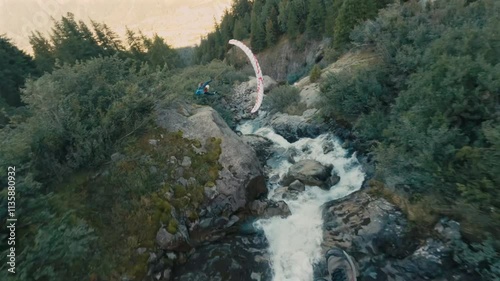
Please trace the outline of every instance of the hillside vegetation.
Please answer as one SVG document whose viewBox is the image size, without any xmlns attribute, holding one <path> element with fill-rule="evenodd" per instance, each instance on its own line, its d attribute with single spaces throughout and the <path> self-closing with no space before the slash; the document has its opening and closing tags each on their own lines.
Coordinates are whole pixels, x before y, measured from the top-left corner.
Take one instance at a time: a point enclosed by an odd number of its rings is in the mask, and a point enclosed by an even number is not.
<svg viewBox="0 0 500 281">
<path fill-rule="evenodd" d="M 374 48 L 381 59 L 378 64 L 333 74 L 322 84 L 323 112 L 327 119 L 351 128 L 356 139 L 356 148 L 369 154 L 376 163 L 376 176 L 370 183 L 377 188 L 387 188 L 406 198 L 403 207 L 417 223 L 430 226 L 441 216 L 451 217 L 462 223 L 462 231 L 466 238 L 474 242 L 488 241 L 473 251 L 467 250 L 468 258 L 474 256 L 476 260 L 458 259 L 481 274 L 484 280 L 498 280 L 498 253 L 490 247 L 499 247 L 498 242 L 487 238 L 500 236 L 499 190 L 500 182 L 500 117 L 499 113 L 500 83 L 500 34 L 495 31 L 500 24 L 499 18 L 500 6 L 498 1 L 437 1 L 433 4 L 424 6 L 415 2 L 392 6 L 381 11 L 376 18 L 357 26 L 351 34 L 352 45 L 362 48 Z M 387 197 L 394 199 L 394 194 Z"/>
<path fill-rule="evenodd" d="M 46 37 L 37 32 L 32 35 L 33 58 L 20 51 L 4 36 L 0 37 L 0 171 L 16 166 L 16 215 L 20 218 L 16 235 L 21 244 L 16 246 L 19 280 L 118 280 L 125 275 L 140 281 L 146 274 L 148 257 L 135 250 L 153 247 L 155 232 L 162 223 L 171 234 L 178 232 L 179 220 L 170 214 L 183 212 L 183 219 L 195 221 L 204 186 L 212 186 L 217 175 L 220 140 L 211 140 L 209 153 L 197 154 L 192 150 L 200 144 L 184 140 L 181 133 L 159 132 L 154 125 L 155 107 L 167 105 L 176 99 L 213 106 L 231 126 L 232 116 L 217 99 L 195 99 L 193 93 L 198 82 L 215 78 L 211 85 L 225 97 L 230 96 L 234 84 L 247 80 L 247 76 L 223 62 L 230 37 L 248 41 L 255 52 L 264 51 L 285 38 L 300 48 L 308 41 L 331 39 L 327 60 L 332 60 L 344 54 L 369 49 L 377 55 L 372 65 L 359 65 L 322 78 L 319 65 L 303 71 L 321 84 L 321 113 L 326 123 L 351 129 L 355 149 L 365 154 L 375 163 L 376 172 L 370 183 L 374 194 L 385 197 L 400 206 L 414 223 L 415 230 L 431 233 L 437 219 L 444 216 L 458 220 L 467 243 L 457 242 L 453 258 L 462 268 L 487 280 L 497 280 L 500 275 L 498 252 L 500 232 L 499 196 L 500 146 L 499 104 L 500 90 L 500 2 L 493 0 L 438 0 L 425 4 L 413 0 L 395 4 L 390 1 L 360 0 L 235 0 L 232 7 L 194 51 L 193 60 L 200 65 L 187 66 L 190 50 L 179 53 L 158 36 L 147 38 L 139 32 L 128 31 L 125 45 L 105 24 L 93 23 L 90 27 L 68 15 L 55 23 L 53 33 Z M 300 112 L 298 90 L 289 84 L 274 88 L 265 104 L 279 111 Z M 175 167 L 168 161 L 190 155 L 193 166 L 182 173 L 198 182 L 181 190 L 172 175 Z M 6 222 L 8 193 L 4 188 L 0 192 L 0 221 Z M 7 271 L 4 263 L 0 268 L 0 280 Z M 5 257 L 8 247 L 3 242 L 0 250 Z M 8 186 L 2 171 L 0 185 Z M 5 241 L 7 233 L 0 233 L 0 239 Z M 153 147 L 149 140 L 161 140 Z"/>
<path fill-rule="evenodd" d="M 119 280 L 124 276 L 141 281 L 147 274 L 149 253 L 137 253 L 138 248 L 154 249 L 155 235 L 162 224 L 170 233 L 178 232 L 179 219 L 197 220 L 200 203 L 204 199 L 203 188 L 214 185 L 219 169 L 220 140 L 214 139 L 207 143 L 208 153 L 195 153 L 192 147 L 199 147 L 200 143 L 186 141 L 180 133 L 169 133 L 158 129 L 154 124 L 156 116 L 154 108 L 168 105 L 176 99 L 214 105 L 228 121 L 232 121 L 230 114 L 217 105 L 217 100 L 195 100 L 194 95 L 195 85 L 212 77 L 218 77 L 213 83 L 223 96 L 229 95 L 234 82 L 243 81 L 246 77 L 223 63 L 215 61 L 207 67 L 192 66 L 184 68 L 176 51 L 172 49 L 157 35 L 152 40 L 129 30 L 129 46 L 125 47 L 104 24 L 95 24 L 93 32 L 69 15 L 55 23 L 54 32 L 48 40 L 37 33 L 32 36 L 35 58 L 28 56 L 11 44 L 7 38 L 1 36 L 0 55 L 2 90 L 1 103 L 5 117 L 0 133 L 0 170 L 7 171 L 7 167 L 15 166 L 16 200 L 16 215 L 19 219 L 16 229 L 16 277 L 23 280 Z M 194 179 L 186 188 L 179 186 L 174 158 L 182 160 L 185 155 L 191 158 L 191 168 L 184 168 L 181 176 Z M 5 222 L 7 218 L 8 189 L 1 189 L 0 194 L 0 220 Z M 0 279 L 7 280 L 7 263 L 0 266 Z M 5 257 L 8 250 L 7 243 L 1 243 L 0 250 Z M 7 179 L 2 171 L 0 180 L 1 186 L 7 186 Z M 0 239 L 6 241 L 7 233 L 1 232 Z M 155 146 L 150 144 L 150 140 L 159 140 Z"/>
</svg>

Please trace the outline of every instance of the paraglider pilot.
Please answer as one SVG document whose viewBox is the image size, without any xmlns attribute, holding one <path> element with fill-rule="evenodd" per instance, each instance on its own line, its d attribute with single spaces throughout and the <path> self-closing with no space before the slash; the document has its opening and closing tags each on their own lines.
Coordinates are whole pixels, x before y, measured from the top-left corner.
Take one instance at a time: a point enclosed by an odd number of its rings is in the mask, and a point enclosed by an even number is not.
<svg viewBox="0 0 500 281">
<path fill-rule="evenodd" d="M 212 80 L 211 78 L 210 80 L 204 83 L 202 82 L 199 83 L 198 88 L 195 93 L 195 95 L 200 95 L 204 94 L 209 95 L 214 95 L 214 93 L 210 93 L 209 90 L 209 83 L 213 81 Z"/>
</svg>

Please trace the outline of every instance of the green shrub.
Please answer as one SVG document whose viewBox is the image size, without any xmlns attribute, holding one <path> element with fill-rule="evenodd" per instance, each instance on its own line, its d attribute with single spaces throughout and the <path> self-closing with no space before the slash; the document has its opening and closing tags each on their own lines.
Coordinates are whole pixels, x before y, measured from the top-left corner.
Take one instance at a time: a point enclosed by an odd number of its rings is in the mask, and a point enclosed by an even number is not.
<svg viewBox="0 0 500 281">
<path fill-rule="evenodd" d="M 500 280 L 500 254 L 495 248 L 494 241 L 491 237 L 480 243 L 472 243 L 470 246 L 461 241 L 455 241 L 455 247 L 453 255 L 453 259 L 464 269 L 468 271 L 474 271 L 478 274 L 485 280 L 494 280 L 496 281 Z"/>
<path fill-rule="evenodd" d="M 321 74 L 321 68 L 317 63 L 312 69 L 310 73 L 310 82 L 314 83 L 315 82 L 320 78 Z"/>
<path fill-rule="evenodd" d="M 284 85 L 285 86 L 280 86 L 272 90 L 267 94 L 265 99 L 264 99 L 266 107 L 267 107 L 273 112 L 285 112 L 288 106 L 296 105 L 300 103 L 300 99 L 299 90 L 295 87 Z"/>
</svg>

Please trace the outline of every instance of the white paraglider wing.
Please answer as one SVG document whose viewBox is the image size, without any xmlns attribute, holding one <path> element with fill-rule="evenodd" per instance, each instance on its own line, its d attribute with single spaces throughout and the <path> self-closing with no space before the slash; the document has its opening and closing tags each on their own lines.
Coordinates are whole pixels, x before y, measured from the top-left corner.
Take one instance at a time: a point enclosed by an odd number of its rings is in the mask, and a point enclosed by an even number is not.
<svg viewBox="0 0 500 281">
<path fill-rule="evenodd" d="M 250 49 L 241 42 L 237 40 L 231 39 L 229 43 L 238 47 L 243 50 L 250 60 L 255 72 L 257 81 L 257 95 L 256 102 L 254 106 L 251 111 L 251 113 L 253 113 L 257 111 L 260 107 L 262 102 L 264 90 L 264 86 L 262 74 L 258 61 L 254 54 L 252 53 Z"/>
</svg>

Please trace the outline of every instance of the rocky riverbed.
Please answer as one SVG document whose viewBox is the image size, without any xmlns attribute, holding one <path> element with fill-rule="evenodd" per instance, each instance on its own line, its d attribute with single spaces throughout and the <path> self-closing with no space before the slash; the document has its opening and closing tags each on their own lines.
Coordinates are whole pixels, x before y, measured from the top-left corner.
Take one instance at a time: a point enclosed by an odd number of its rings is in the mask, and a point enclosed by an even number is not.
<svg viewBox="0 0 500 281">
<path fill-rule="evenodd" d="M 169 234 L 163 227 L 158 232 L 157 239 L 158 251 L 151 253 L 149 275 L 151 280 L 209 280 L 310 281 L 326 277 L 328 275 L 323 254 L 333 247 L 340 247 L 353 256 L 359 269 L 358 280 L 468 280 L 464 274 L 455 269 L 452 254 L 453 242 L 460 239 L 459 223 L 443 218 L 435 227 L 435 231 L 424 237 L 412 235 L 413 226 L 398 208 L 382 198 L 371 195 L 364 184 L 371 168 L 350 151 L 344 149 L 342 142 L 333 135 L 327 133 L 324 125 L 314 123 L 315 108 L 307 109 L 302 116 L 290 116 L 280 113 L 271 115 L 265 112 L 252 116 L 245 110 L 251 106 L 251 81 L 237 87 L 233 100 L 226 102 L 240 124 L 237 129 L 238 134 L 231 130 L 215 111 L 208 107 L 180 104 L 159 111 L 158 125 L 170 131 L 182 130 L 185 138 L 200 140 L 202 144 L 209 138 L 221 138 L 221 149 L 219 178 L 214 186 L 205 190 L 206 201 L 200 210 L 198 221 L 184 223 L 176 235 Z M 277 84 L 267 77 L 265 87 L 267 91 Z"/>
</svg>

